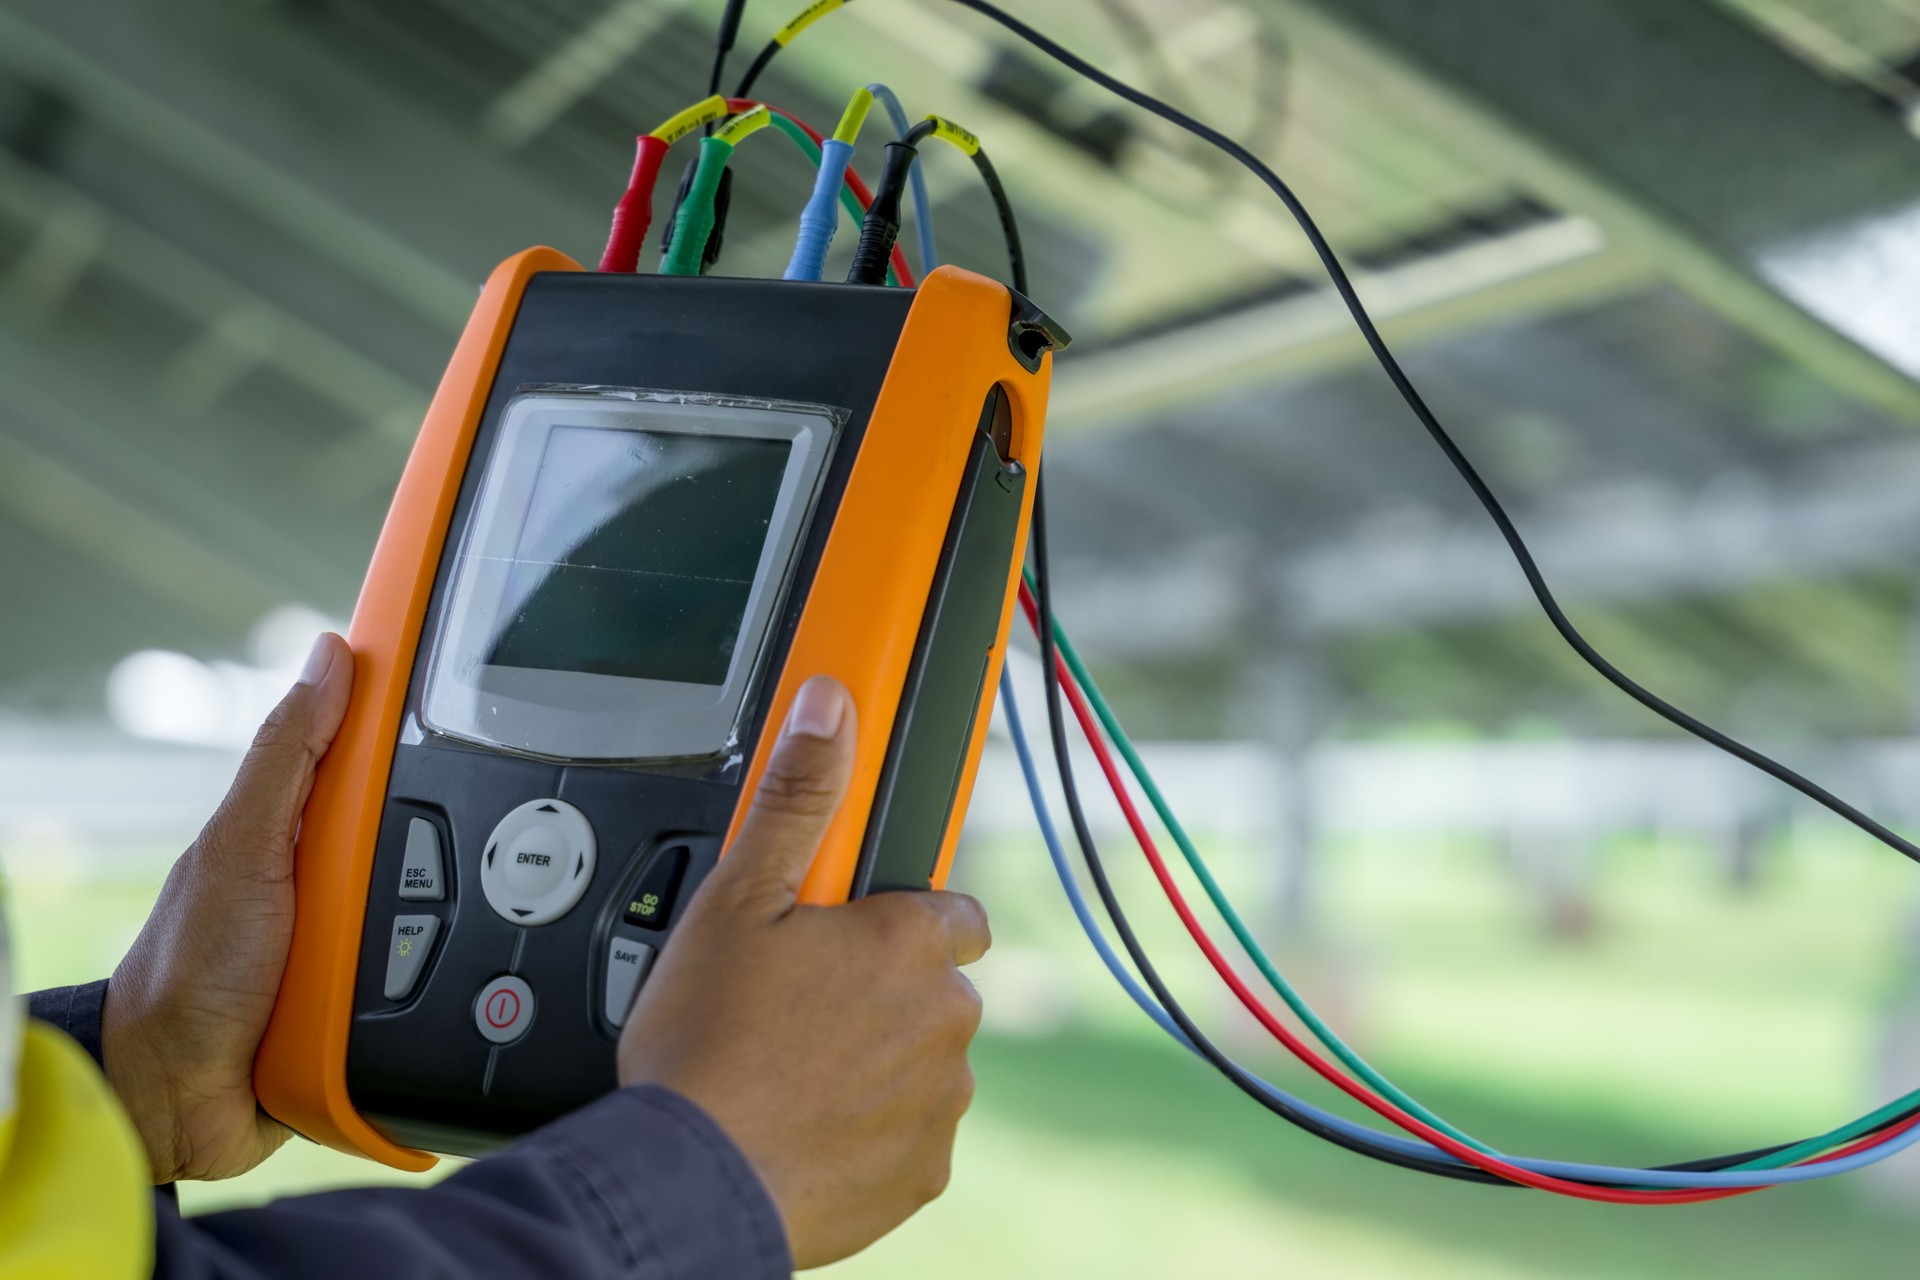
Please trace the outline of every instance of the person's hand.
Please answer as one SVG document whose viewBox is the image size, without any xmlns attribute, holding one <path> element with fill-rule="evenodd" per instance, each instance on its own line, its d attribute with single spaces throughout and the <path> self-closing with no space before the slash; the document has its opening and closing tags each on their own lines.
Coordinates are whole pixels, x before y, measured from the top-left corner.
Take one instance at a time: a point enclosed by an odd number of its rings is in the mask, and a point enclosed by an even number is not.
<svg viewBox="0 0 1920 1280">
<path fill-rule="evenodd" d="M 981 1017 L 978 994 L 957 967 L 980 958 L 990 941 L 985 915 L 975 899 L 955 893 L 893 892 L 826 909 L 797 905 L 796 894 L 849 782 L 856 729 L 851 698 L 839 683 L 819 677 L 803 685 L 737 839 L 695 898 L 624 1027 L 618 1059 L 621 1084 L 657 1083 L 675 1090 L 702 1107 L 741 1148 L 779 1206 L 797 1267 L 819 1266 L 857 1252 L 899 1224 L 946 1188 L 957 1124 L 972 1098 L 973 1081 L 965 1053 Z"/>
<path fill-rule="evenodd" d="M 261 1163 L 290 1133 L 258 1108 L 252 1081 L 252 1061 L 271 1012 L 288 953 L 294 913 L 293 844 L 315 770 L 345 716 L 354 660 L 344 640 L 328 633 L 317 642 L 304 673 L 261 727 L 228 794 L 191 848 L 176 862 L 142 931 L 109 981 L 103 1013 L 103 1056 L 106 1073 L 143 1139 L 156 1182 L 233 1177 Z"/>
</svg>

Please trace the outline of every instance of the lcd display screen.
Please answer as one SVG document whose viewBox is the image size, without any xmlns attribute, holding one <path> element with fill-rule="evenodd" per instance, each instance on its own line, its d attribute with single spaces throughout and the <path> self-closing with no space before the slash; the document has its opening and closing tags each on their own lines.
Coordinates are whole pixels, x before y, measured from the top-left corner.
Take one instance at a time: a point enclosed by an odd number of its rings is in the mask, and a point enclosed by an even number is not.
<svg viewBox="0 0 1920 1280">
<path fill-rule="evenodd" d="M 555 425 L 548 433 L 516 546 L 504 569 L 498 628 L 485 651 L 488 666 L 570 672 L 714 686 L 726 683 L 793 445 L 790 440 Z"/>
</svg>

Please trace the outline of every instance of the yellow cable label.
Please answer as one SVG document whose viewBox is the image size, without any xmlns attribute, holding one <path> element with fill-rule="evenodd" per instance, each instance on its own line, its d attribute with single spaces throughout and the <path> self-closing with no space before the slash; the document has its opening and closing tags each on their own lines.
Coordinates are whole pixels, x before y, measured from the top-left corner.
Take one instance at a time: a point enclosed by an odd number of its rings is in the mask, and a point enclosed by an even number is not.
<svg viewBox="0 0 1920 1280">
<path fill-rule="evenodd" d="M 836 140 L 850 145 L 854 143 L 873 105 L 874 97 L 869 89 L 863 88 L 855 93 L 849 102 L 832 136 Z"/>
<path fill-rule="evenodd" d="M 931 115 L 926 118 L 934 125 L 934 135 L 972 157 L 981 149 L 978 137 L 970 131 L 940 116 Z"/>
<path fill-rule="evenodd" d="M 784 47 L 815 22 L 843 6 L 848 0 L 815 0 L 774 35 L 773 40 L 778 45 Z"/>
<path fill-rule="evenodd" d="M 770 123 L 770 110 L 764 105 L 759 105 L 733 119 L 717 131 L 715 137 L 737 147 L 744 138 Z"/>
<path fill-rule="evenodd" d="M 715 95 L 691 106 L 673 116 L 654 130 L 651 135 L 671 145 L 695 130 L 707 124 L 724 118 L 728 113 L 726 100 L 723 96 Z"/>
</svg>

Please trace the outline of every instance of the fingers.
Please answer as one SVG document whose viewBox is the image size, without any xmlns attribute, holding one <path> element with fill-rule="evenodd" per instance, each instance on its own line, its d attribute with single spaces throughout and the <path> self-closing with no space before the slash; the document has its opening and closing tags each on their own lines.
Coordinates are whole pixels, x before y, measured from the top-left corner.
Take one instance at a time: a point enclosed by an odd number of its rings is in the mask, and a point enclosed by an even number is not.
<svg viewBox="0 0 1920 1280">
<path fill-rule="evenodd" d="M 290 841 L 312 785 L 315 768 L 343 722 L 351 690 L 354 657 L 343 638 L 327 632 L 317 640 L 299 680 L 268 715 L 241 764 L 232 787 L 200 842 L 203 855 L 255 862 L 266 851 Z"/>
<path fill-rule="evenodd" d="M 970 895 L 950 892 L 931 892 L 924 896 L 939 917 L 946 932 L 954 964 L 965 967 L 981 959 L 991 946 L 991 933 L 986 913 L 980 903 Z"/>
<path fill-rule="evenodd" d="M 283 700 L 283 704 L 302 696 L 307 699 L 306 744 L 313 757 L 324 755 L 344 719 L 352 687 L 354 662 L 352 650 L 342 636 L 324 631 L 316 640 L 299 679 Z"/>
<path fill-rule="evenodd" d="M 816 676 L 800 687 L 753 797 L 747 817 L 715 876 L 721 882 L 777 897 L 783 909 L 796 901 L 803 879 L 845 795 L 852 769 L 856 734 L 856 715 L 851 696 L 837 680 Z"/>
<path fill-rule="evenodd" d="M 902 891 L 879 894 L 834 910 L 862 913 L 881 930 L 880 944 L 891 953 L 965 966 L 982 958 L 992 943 L 985 910 L 970 895 L 940 891 Z"/>
</svg>

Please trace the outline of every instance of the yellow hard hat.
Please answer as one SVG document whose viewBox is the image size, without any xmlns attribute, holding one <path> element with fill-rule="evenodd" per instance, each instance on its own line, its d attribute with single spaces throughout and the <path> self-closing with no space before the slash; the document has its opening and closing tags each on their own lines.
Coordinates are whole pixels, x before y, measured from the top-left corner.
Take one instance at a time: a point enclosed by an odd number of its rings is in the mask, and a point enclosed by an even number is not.
<svg viewBox="0 0 1920 1280">
<path fill-rule="evenodd" d="M 0 1275 L 15 1280 L 107 1280 L 150 1276 L 153 1264 L 152 1190 L 146 1156 L 131 1122 L 107 1082 L 85 1051 L 63 1033 L 25 1018 L 21 999 L 14 995 L 7 928 L 9 888 L 0 873 Z"/>
<path fill-rule="evenodd" d="M 17 1119 L 19 1088 L 19 1073 L 24 1017 L 23 1001 L 15 994 L 12 972 L 11 943 L 8 928 L 8 909 L 9 887 L 4 872 L 0 869 L 0 1171 L 5 1169 Z"/>
</svg>

